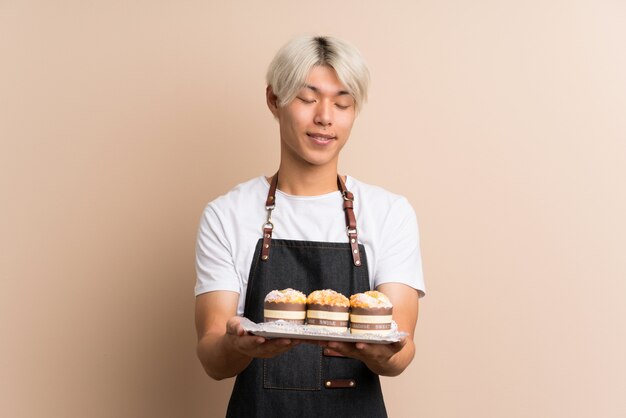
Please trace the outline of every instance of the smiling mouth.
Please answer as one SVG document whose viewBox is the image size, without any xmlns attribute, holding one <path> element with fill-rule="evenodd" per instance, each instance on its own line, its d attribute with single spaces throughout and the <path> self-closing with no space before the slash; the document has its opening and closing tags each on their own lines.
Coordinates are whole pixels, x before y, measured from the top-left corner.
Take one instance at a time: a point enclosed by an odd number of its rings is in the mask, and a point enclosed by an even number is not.
<svg viewBox="0 0 626 418">
<path fill-rule="evenodd" d="M 331 141 L 336 139 L 336 137 L 332 135 L 317 133 L 315 133 L 307 132 L 307 136 L 316 142 L 321 143 L 327 143 Z"/>
</svg>

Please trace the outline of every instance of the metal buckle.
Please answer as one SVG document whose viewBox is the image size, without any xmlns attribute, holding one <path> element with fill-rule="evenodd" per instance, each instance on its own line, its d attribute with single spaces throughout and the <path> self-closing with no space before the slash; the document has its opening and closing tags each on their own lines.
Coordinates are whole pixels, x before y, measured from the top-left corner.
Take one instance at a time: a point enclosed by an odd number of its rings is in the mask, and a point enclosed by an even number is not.
<svg viewBox="0 0 626 418">
<path fill-rule="evenodd" d="M 342 192 L 343 198 L 344 200 L 349 201 L 354 201 L 354 198 L 348 198 L 347 195 L 348 191 L 344 191 Z"/>
<path fill-rule="evenodd" d="M 346 229 L 347 231 L 347 235 L 350 236 L 352 234 L 357 234 L 357 230 L 356 228 L 352 229 L 350 229 L 347 225 Z"/>
<path fill-rule="evenodd" d="M 266 206 L 267 210 L 267 218 L 266 222 L 263 227 L 264 229 L 269 226 L 269 229 L 273 229 L 273 223 L 271 222 L 272 218 L 272 210 L 273 210 L 275 206 L 273 205 L 269 206 Z"/>
</svg>

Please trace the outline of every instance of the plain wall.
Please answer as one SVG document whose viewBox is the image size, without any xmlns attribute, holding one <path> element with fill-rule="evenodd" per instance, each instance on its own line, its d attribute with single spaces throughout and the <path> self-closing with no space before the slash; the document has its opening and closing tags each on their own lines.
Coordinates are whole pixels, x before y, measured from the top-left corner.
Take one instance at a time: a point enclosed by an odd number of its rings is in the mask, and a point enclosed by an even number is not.
<svg viewBox="0 0 626 418">
<path fill-rule="evenodd" d="M 399 377 L 382 379 L 391 417 L 520 417 L 626 417 L 626 303 L 625 237 L 626 187 L 626 4 L 622 1 L 394 1 L 240 2 L 146 1 L 0 1 L 0 417 L 220 417 L 224 413 L 232 381 L 212 382 L 204 373 L 195 355 L 194 304 L 194 250 L 196 229 L 204 205 L 239 182 L 276 171 L 278 160 L 278 127 L 264 104 L 264 71 L 278 48 L 291 37 L 304 33 L 333 34 L 350 40 L 362 50 L 372 72 L 371 99 L 360 115 L 340 162 L 341 172 L 407 196 L 418 214 L 428 295 L 421 300 L 414 363 Z"/>
</svg>

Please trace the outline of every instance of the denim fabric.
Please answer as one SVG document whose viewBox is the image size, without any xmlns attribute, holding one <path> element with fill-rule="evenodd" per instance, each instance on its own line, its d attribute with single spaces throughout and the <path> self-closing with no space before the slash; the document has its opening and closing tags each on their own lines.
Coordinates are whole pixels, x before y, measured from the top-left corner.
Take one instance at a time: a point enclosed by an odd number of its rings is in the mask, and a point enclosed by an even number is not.
<svg viewBox="0 0 626 418">
<path fill-rule="evenodd" d="M 256 359 L 237 377 L 228 408 L 227 417 L 283 417 L 314 418 L 337 417 L 387 417 L 378 376 L 373 373 L 360 361 L 348 358 L 322 356 L 322 348 L 312 345 L 304 344 L 272 359 Z M 319 289 L 333 289 L 347 296 L 370 290 L 366 255 L 363 245 L 359 246 L 362 264 L 359 268 L 353 265 L 350 244 L 284 240 L 272 240 L 269 261 L 260 261 L 262 240 L 258 241 L 250 272 L 245 303 L 244 316 L 257 323 L 263 321 L 263 302 L 266 294 L 275 289 L 294 288 L 306 294 Z M 355 379 L 356 388 L 334 389 L 325 389 L 323 382 L 330 379 Z"/>
</svg>

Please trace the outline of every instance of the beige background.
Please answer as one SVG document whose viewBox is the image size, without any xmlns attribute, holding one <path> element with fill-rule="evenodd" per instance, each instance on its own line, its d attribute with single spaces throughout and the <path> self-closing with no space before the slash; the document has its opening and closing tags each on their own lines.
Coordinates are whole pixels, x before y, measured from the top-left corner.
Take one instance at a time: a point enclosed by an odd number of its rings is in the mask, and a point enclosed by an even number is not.
<svg viewBox="0 0 626 418">
<path fill-rule="evenodd" d="M 626 99 L 626 4 L 622 1 L 412 1 L 383 3 L 364 1 L 271 2 L 163 1 L 4 1 L 0 1 L 0 417 L 222 417 L 232 381 L 214 382 L 204 375 L 196 358 L 193 319 L 194 243 L 197 224 L 204 204 L 242 180 L 275 171 L 278 161 L 277 127 L 264 103 L 264 72 L 276 49 L 294 35 L 306 33 L 334 34 L 352 40 L 367 57 L 373 77 L 370 102 L 362 112 L 341 161 L 341 171 L 407 196 L 419 215 L 428 296 L 422 300 L 415 361 L 402 376 L 383 380 L 391 417 L 568 417 L 626 417 L 625 257 Z"/>
</svg>

